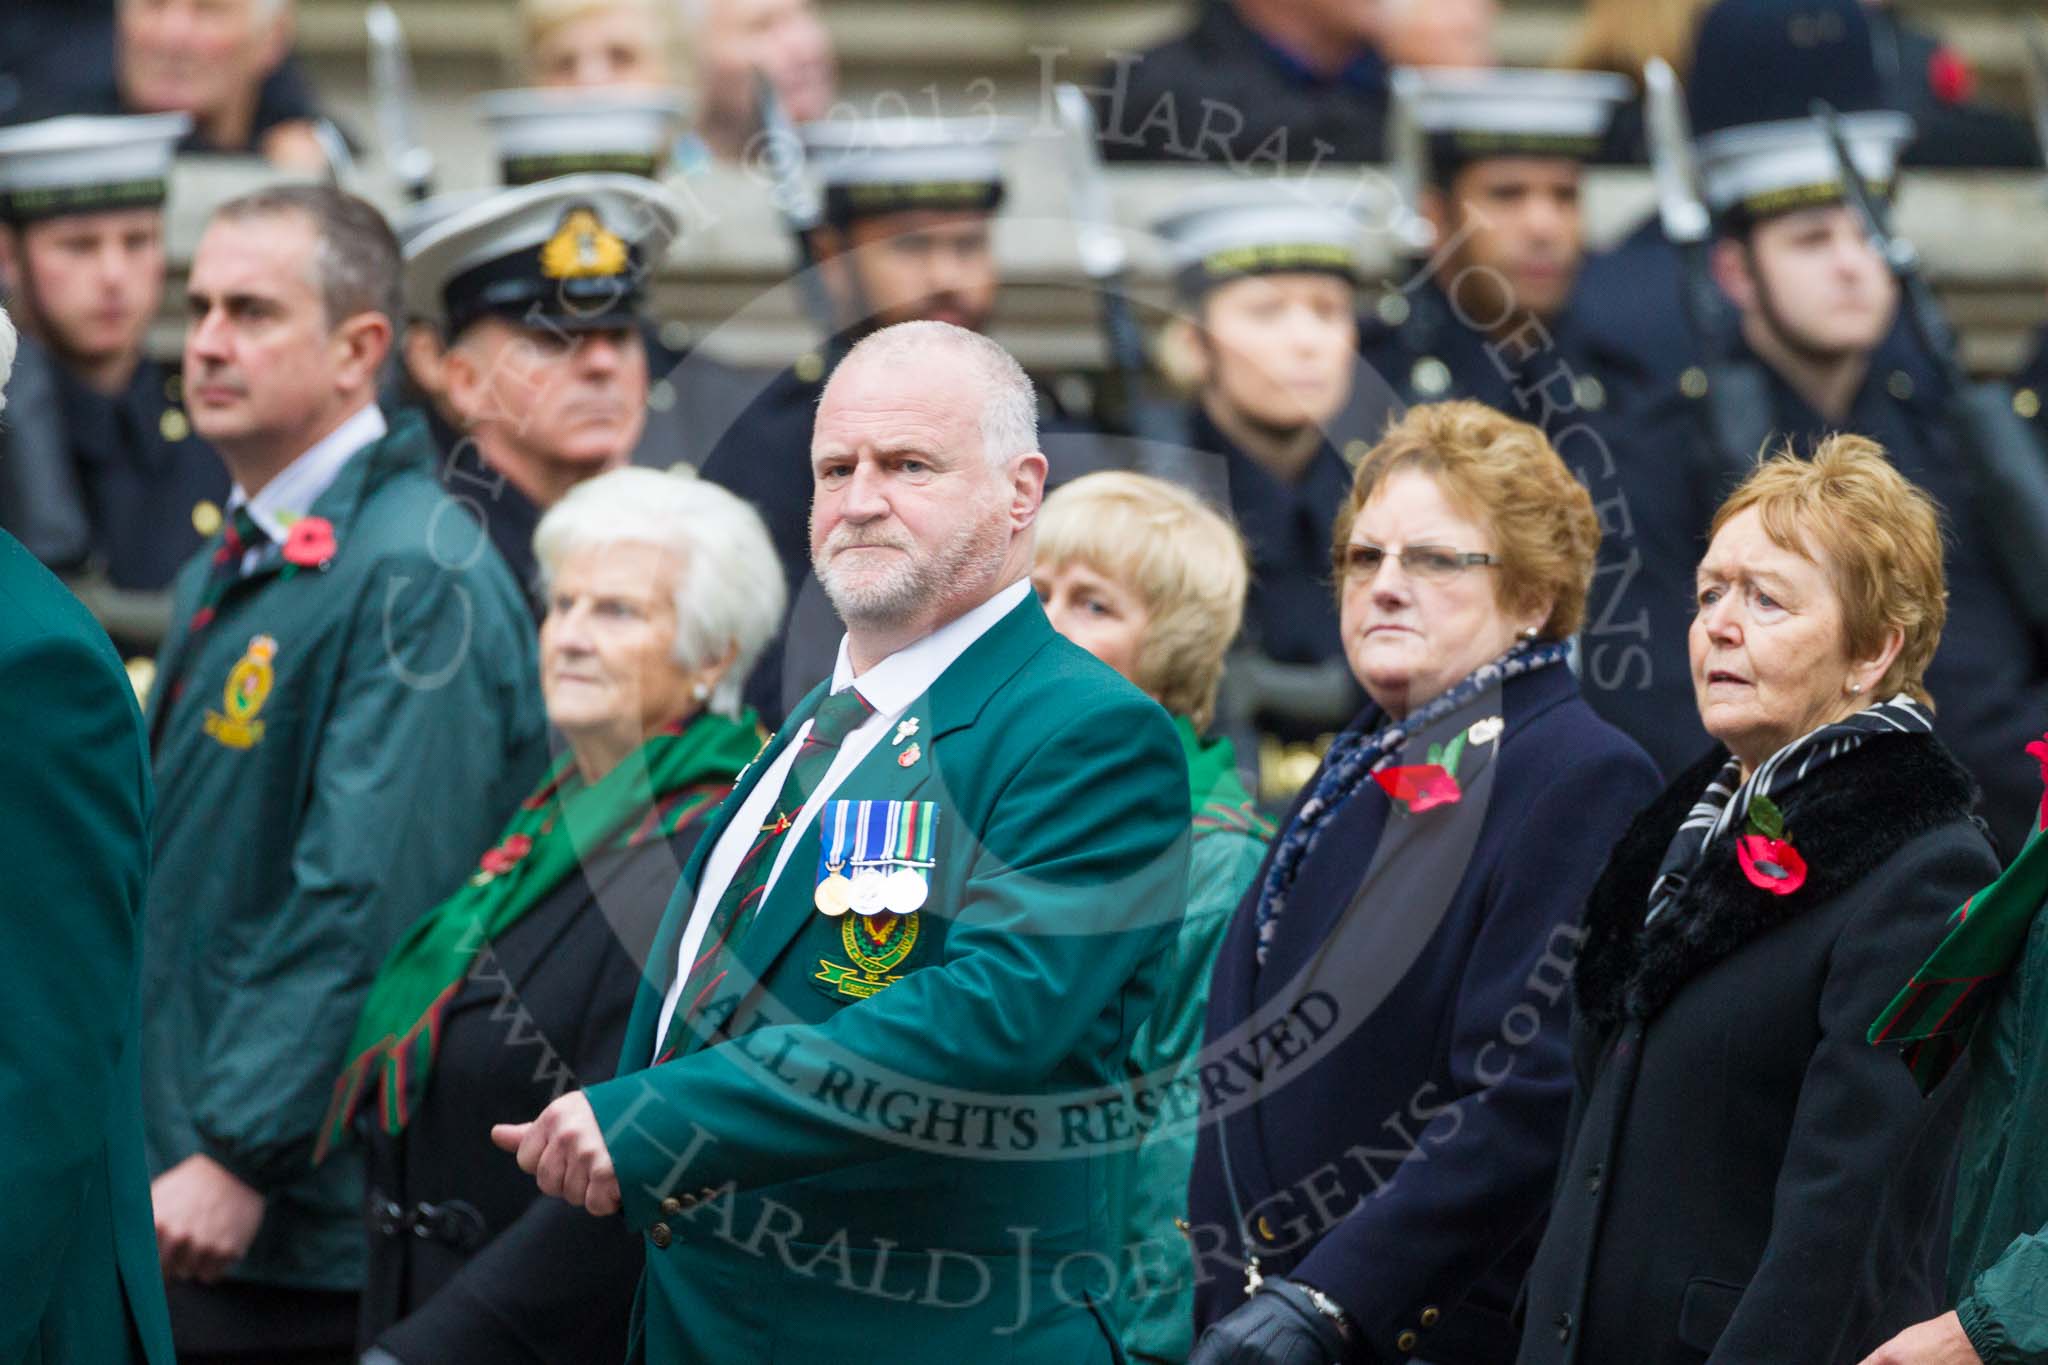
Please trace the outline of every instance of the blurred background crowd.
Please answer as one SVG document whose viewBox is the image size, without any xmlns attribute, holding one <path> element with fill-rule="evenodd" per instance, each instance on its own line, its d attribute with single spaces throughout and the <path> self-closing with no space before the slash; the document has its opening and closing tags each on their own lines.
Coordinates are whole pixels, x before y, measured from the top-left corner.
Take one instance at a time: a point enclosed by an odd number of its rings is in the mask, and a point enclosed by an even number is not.
<svg viewBox="0 0 2048 1365">
<path fill-rule="evenodd" d="M 1481 347 L 1511 330 L 1444 326 L 1441 283 L 1457 278 L 1460 311 L 1496 268 L 1523 315 L 1552 321 L 1583 409 L 1618 446 L 1649 439 L 1634 418 L 1701 384 L 1734 324 L 1699 316 L 1657 210 L 1644 63 L 1667 61 L 1702 116 L 1719 125 L 1801 116 L 1813 96 L 1905 113 L 1898 211 L 1960 336 L 1955 358 L 1975 377 L 2015 376 L 2014 411 L 2038 419 L 2041 391 L 2028 372 L 2044 298 L 2036 41 L 2022 4 L 1864 5 L 1846 85 L 1837 33 L 1794 42 L 1814 80 L 1751 63 L 1732 31 L 1692 74 L 1701 3 L 1283 0 L 1074 6 L 709 0 L 699 3 L 411 3 L 396 10 L 314 0 L 179 0 L 89 5 L 24 0 L 0 17 L 0 122 L 19 129 L 62 115 L 180 114 L 160 217 L 87 263 L 87 242 L 30 250 L 28 220 L 0 235 L 0 284 L 58 363 L 47 380 L 78 407 L 64 419 L 17 415 L 6 466 L 0 520 L 81 586 L 146 679 L 171 570 L 215 528 L 227 487 L 179 406 L 180 283 L 209 208 L 271 175 L 331 177 L 379 204 L 406 241 L 506 186 L 572 171 L 630 171 L 664 183 L 674 217 L 637 275 L 644 357 L 616 389 L 641 414 L 593 435 L 550 485 L 617 460 L 699 466 L 764 510 L 787 566 L 795 653 L 775 642 L 748 693 L 771 719 L 816 673 L 833 631 L 805 580 L 801 466 L 739 453 L 733 434 L 801 449 L 804 391 L 862 326 L 926 315 L 988 331 L 1022 358 L 1043 386 L 1054 484 L 1088 469 L 1176 464 L 1133 443 L 1180 446 L 1177 475 L 1228 501 L 1252 542 L 1255 599 L 1220 711 L 1264 800 L 1285 800 L 1358 699 L 1338 668 L 1322 573 L 1330 483 L 1401 401 L 1472 396 L 1526 417 L 1532 383 L 1486 362 Z M 1285 183 L 1291 195 L 1320 191 L 1351 216 L 1348 328 L 1303 343 L 1269 322 L 1220 327 L 1189 311 L 1176 211 Z M 1521 116 L 1410 138 L 1394 73 L 1502 66 L 1604 74 L 1564 92 L 1503 88 Z M 392 399 L 434 395 L 435 434 L 459 470 L 508 466 L 439 371 L 445 326 L 409 328 Z M 1499 182 L 1450 140 L 1517 138 L 1575 99 L 1582 125 L 1547 185 Z M 1888 316 L 1881 388 L 1931 412 L 1939 366 Z M 491 504 L 493 537 L 526 579 L 538 476 L 520 470 L 521 507 Z M 1676 678 L 1610 642 L 1604 661 L 1623 708 Z M 1055 92 L 1067 82 L 1089 95 L 1100 158 L 1080 166 Z M 94 145 L 35 150 L 33 136 L 13 161 L 30 181 L 44 164 L 91 165 Z M 893 178 L 921 194 L 886 206 L 845 187 Z M 433 258 L 408 263 L 409 302 L 434 295 Z M 1322 347 L 1284 365 L 1321 373 L 1262 382 L 1282 348 Z"/>
</svg>

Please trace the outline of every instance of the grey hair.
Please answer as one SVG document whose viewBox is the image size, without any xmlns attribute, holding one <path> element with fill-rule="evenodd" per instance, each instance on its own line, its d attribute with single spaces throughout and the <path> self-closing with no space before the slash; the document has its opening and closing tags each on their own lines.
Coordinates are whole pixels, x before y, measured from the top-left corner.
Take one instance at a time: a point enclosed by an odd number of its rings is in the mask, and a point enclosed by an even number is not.
<svg viewBox="0 0 2048 1365">
<path fill-rule="evenodd" d="M 317 242 L 314 277 L 329 328 L 361 313 L 380 313 L 392 322 L 394 329 L 405 316 L 401 295 L 402 255 L 396 236 L 381 212 L 366 200 L 326 184 L 291 183 L 268 186 L 226 201 L 215 210 L 214 221 L 235 221 L 288 214 L 302 214 L 313 226 Z"/>
<path fill-rule="evenodd" d="M 1038 404 L 1035 386 L 1017 360 L 999 344 L 979 333 L 949 323 L 921 319 L 882 328 L 857 343 L 840 363 L 841 370 L 859 358 L 882 362 L 901 362 L 918 353 L 941 350 L 966 360 L 983 390 L 979 427 L 984 456 L 992 467 L 1002 468 L 1014 457 L 1038 451 Z"/>
<path fill-rule="evenodd" d="M 17 352 L 18 336 L 16 328 L 4 307 L 0 307 L 0 412 L 4 412 L 7 401 L 5 388 L 11 374 Z"/>
<path fill-rule="evenodd" d="M 781 564 L 760 516 L 750 504 L 720 486 L 698 478 L 688 465 L 679 465 L 667 472 L 638 466 L 618 469 L 578 484 L 543 516 L 532 539 L 544 591 L 570 553 L 628 542 L 648 544 L 675 554 L 682 568 L 674 593 L 675 625 L 674 661 L 686 670 L 709 666 L 733 648 L 735 657 L 706 704 L 715 713 L 737 719 L 744 682 L 760 654 L 781 627 L 787 592 Z"/>
</svg>

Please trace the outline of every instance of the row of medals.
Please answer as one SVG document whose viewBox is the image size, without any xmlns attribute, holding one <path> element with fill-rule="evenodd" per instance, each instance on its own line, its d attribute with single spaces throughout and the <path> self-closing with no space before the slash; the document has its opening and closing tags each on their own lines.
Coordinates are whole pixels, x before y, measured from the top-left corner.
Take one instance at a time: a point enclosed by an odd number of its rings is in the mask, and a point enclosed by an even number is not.
<svg viewBox="0 0 2048 1365">
<path fill-rule="evenodd" d="M 886 872 L 878 867 L 857 867 L 849 877 L 834 864 L 827 876 L 818 883 L 814 895 L 814 905 L 824 915 L 836 918 L 850 912 L 869 917 L 883 912 L 905 915 L 918 911 L 928 896 L 926 878 L 914 868 L 902 867 Z"/>
</svg>

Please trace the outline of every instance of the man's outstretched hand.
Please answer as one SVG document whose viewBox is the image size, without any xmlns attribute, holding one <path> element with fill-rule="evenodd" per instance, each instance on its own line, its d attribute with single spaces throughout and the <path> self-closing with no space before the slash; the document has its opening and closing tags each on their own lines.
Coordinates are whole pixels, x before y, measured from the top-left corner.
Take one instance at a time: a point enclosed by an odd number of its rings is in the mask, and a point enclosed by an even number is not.
<svg viewBox="0 0 2048 1365">
<path fill-rule="evenodd" d="M 490 1135 L 495 1146 L 514 1154 L 521 1170 L 535 1176 L 540 1192 L 586 1209 L 592 1215 L 607 1216 L 621 1209 L 621 1191 L 611 1158 L 591 1106 L 581 1092 L 568 1093 L 553 1101 L 535 1120 L 524 1124 L 494 1124 Z"/>
</svg>

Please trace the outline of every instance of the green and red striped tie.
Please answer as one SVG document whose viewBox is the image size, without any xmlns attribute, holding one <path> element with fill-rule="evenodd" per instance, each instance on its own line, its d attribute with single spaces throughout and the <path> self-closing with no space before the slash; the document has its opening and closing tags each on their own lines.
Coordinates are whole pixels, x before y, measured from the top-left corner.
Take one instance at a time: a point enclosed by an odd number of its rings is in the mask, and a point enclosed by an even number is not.
<svg viewBox="0 0 2048 1365">
<path fill-rule="evenodd" d="M 817 711 L 789 769 L 774 807 L 776 814 L 762 826 L 716 906 L 674 1012 L 656 1064 L 674 1056 L 682 1042 L 687 1020 L 712 996 L 726 976 L 733 954 L 753 920 L 766 891 L 781 843 L 805 804 L 829 770 L 845 738 L 874 714 L 874 708 L 851 686 L 826 698 Z"/>
<path fill-rule="evenodd" d="M 233 509 L 229 522 L 222 529 L 221 542 L 214 553 L 198 607 L 188 620 L 188 633 L 194 635 L 202 631 L 213 621 L 220 603 L 231 586 L 244 575 L 243 565 L 248 552 L 270 542 L 270 536 L 255 522 L 246 503 Z"/>
</svg>

